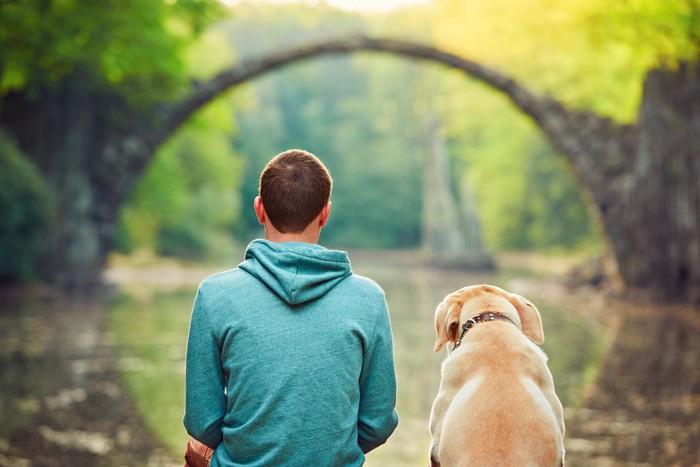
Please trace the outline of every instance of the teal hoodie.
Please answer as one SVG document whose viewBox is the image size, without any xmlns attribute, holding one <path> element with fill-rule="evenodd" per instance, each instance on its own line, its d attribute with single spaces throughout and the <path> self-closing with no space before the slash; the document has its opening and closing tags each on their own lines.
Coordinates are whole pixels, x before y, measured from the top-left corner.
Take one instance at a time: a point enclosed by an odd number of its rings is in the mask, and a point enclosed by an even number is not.
<svg viewBox="0 0 700 467">
<path fill-rule="evenodd" d="M 346 252 L 325 249 L 319 245 L 293 242 L 283 243 L 255 240 L 249 246 L 238 268 L 211 276 L 201 283 L 194 303 L 187 346 L 185 427 L 190 435 L 215 449 L 212 466 L 358 466 L 364 464 L 364 454 L 385 442 L 397 426 L 398 418 L 395 409 L 396 384 L 389 315 L 383 291 L 375 282 L 353 273 Z"/>
</svg>

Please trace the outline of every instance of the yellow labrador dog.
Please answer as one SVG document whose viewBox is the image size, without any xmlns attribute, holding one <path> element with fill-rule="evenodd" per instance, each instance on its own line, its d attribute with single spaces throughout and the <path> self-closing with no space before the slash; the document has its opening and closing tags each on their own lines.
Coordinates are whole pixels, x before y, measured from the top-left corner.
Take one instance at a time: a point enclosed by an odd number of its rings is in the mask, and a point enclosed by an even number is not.
<svg viewBox="0 0 700 467">
<path fill-rule="evenodd" d="M 438 305 L 435 315 L 436 336 L 435 353 L 450 341 L 453 348 L 443 363 L 440 389 L 433 405 L 430 421 L 432 440 L 430 451 L 431 467 L 475 466 L 547 466 L 558 467 L 564 465 L 564 426 L 562 405 L 556 395 L 552 376 L 547 366 L 547 357 L 537 344 L 543 344 L 544 338 L 541 317 L 536 307 L 522 297 L 491 285 L 476 285 L 463 288 L 449 295 Z"/>
</svg>

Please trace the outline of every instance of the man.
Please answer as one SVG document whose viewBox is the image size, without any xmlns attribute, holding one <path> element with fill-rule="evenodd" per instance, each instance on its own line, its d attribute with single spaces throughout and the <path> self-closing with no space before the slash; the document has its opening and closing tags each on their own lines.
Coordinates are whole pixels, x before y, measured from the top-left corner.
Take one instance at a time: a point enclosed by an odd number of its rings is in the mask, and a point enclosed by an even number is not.
<svg viewBox="0 0 700 467">
<path fill-rule="evenodd" d="M 246 249 L 245 260 L 238 268 L 208 277 L 200 286 L 194 304 L 187 347 L 185 427 L 193 439 L 188 446 L 188 459 L 211 456 L 211 466 L 358 466 L 364 464 L 365 454 L 385 442 L 397 426 L 398 418 L 395 409 L 396 385 L 389 315 L 383 291 L 376 283 L 353 273 L 346 252 L 327 250 L 316 243 L 330 215 L 332 179 L 322 162 L 309 152 L 291 149 L 274 157 L 263 170 L 254 207 L 258 220 L 265 228 L 265 240 L 254 240 Z"/>
</svg>

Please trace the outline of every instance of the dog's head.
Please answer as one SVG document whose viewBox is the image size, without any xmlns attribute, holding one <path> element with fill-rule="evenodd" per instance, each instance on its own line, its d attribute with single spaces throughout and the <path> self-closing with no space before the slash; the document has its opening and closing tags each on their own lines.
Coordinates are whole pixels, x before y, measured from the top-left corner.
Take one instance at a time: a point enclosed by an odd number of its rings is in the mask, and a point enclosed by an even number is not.
<svg viewBox="0 0 700 467">
<path fill-rule="evenodd" d="M 522 296 L 510 293 L 493 285 L 475 285 L 463 288 L 446 296 L 438 306 L 435 313 L 436 341 L 434 350 L 437 354 L 447 342 L 455 343 L 459 338 L 463 323 L 473 317 L 485 312 L 494 312 L 504 315 L 516 324 L 524 334 L 537 344 L 541 344 L 545 341 L 540 314 L 536 307 Z"/>
</svg>

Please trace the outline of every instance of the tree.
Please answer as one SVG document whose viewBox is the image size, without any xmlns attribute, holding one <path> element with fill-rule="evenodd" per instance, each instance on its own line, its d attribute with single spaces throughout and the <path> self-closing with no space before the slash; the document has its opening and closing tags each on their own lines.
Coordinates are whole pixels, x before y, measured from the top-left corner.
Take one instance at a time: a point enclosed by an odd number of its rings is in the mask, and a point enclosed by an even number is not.
<svg viewBox="0 0 700 467">
<path fill-rule="evenodd" d="M 0 281 L 15 279 L 27 279 L 35 276 L 34 260 L 40 250 L 41 233 L 48 223 L 48 198 L 46 188 L 36 168 L 21 155 L 18 150 L 5 134 L 0 131 L 0 210 L 3 214 L 0 218 Z"/>
<path fill-rule="evenodd" d="M 44 247 L 41 270 L 47 279 L 66 285 L 98 281 L 112 243 L 115 223 L 124 200 L 155 150 L 148 134 L 158 117 L 158 102 L 176 98 L 187 82 L 186 68 L 181 58 L 183 47 L 196 36 L 221 6 L 214 0 L 93 2 L 47 1 L 1 3 L 0 8 L 0 91 L 2 98 L 0 122 L 41 172 L 49 190 L 54 221 Z"/>
</svg>

